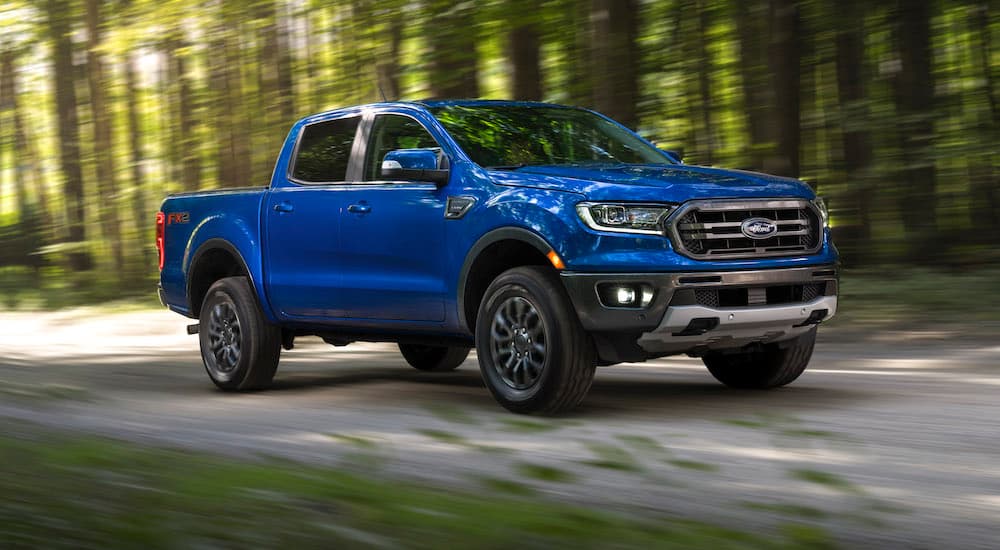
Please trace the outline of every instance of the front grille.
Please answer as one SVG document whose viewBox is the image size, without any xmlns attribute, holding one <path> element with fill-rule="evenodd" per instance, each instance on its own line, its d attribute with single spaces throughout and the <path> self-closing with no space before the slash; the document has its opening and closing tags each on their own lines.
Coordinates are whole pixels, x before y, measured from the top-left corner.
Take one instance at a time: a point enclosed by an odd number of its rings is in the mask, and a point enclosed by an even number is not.
<svg viewBox="0 0 1000 550">
<path fill-rule="evenodd" d="M 821 243 L 820 223 L 817 211 L 805 200 L 774 200 L 770 201 L 709 201 L 692 203 L 684 207 L 674 216 L 670 231 L 676 247 L 680 252 L 697 259 L 780 256 L 815 252 Z M 753 218 L 762 218 L 772 222 L 778 227 L 774 235 L 761 239 L 750 238 L 743 233 L 741 227 L 744 221 Z"/>
<path fill-rule="evenodd" d="M 676 291 L 670 305 L 687 305 L 696 304 L 704 307 L 719 308 L 805 303 L 810 302 L 825 293 L 826 282 L 815 283 L 736 288 L 731 287 L 688 289 Z"/>
</svg>

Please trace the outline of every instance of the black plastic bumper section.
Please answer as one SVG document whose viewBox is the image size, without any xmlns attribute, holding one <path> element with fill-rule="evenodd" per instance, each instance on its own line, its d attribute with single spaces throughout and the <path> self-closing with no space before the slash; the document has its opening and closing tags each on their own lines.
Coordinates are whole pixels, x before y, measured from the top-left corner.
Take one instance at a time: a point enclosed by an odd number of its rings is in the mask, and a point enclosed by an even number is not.
<svg viewBox="0 0 1000 550">
<path fill-rule="evenodd" d="M 830 264 L 811 267 L 718 272 L 656 273 L 643 274 L 629 273 L 602 274 L 569 272 L 563 272 L 561 277 L 584 328 L 592 332 L 637 333 L 650 331 L 657 328 L 669 305 L 688 305 L 687 301 L 693 299 L 695 289 L 730 289 L 823 283 L 822 295 L 836 295 L 838 291 L 838 269 Z M 628 308 L 609 307 L 601 303 L 596 287 L 604 283 L 630 285 L 648 285 L 654 289 L 653 299 L 646 307 Z"/>
</svg>

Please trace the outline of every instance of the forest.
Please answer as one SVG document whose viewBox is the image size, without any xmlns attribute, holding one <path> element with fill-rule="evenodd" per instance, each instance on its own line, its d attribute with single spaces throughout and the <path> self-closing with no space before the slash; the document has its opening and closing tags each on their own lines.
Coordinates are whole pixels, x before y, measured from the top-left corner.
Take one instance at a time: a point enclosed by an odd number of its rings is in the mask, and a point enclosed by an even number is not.
<svg viewBox="0 0 1000 550">
<path fill-rule="evenodd" d="M 153 220 L 161 199 L 170 192 L 267 184 L 279 146 L 295 119 L 322 110 L 382 100 L 473 97 L 539 100 L 596 108 L 664 148 L 682 151 L 687 163 L 748 169 L 801 178 L 828 200 L 835 239 L 847 267 L 932 266 L 954 271 L 1000 264 L 1000 97 L 999 6 L 992 0 L 487 0 L 456 2 L 437 0 L 6 0 L 0 8 L 0 293 L 10 306 L 30 295 L 51 306 L 57 296 L 74 303 L 152 292 L 157 275 Z"/>
</svg>

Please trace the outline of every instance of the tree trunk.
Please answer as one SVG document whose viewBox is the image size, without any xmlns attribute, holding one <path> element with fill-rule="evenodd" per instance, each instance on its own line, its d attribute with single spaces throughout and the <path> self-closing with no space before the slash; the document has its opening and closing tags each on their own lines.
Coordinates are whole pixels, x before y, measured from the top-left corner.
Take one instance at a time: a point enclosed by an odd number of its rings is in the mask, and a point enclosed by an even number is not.
<svg viewBox="0 0 1000 550">
<path fill-rule="evenodd" d="M 149 224 L 149 218 L 147 210 L 147 198 L 142 164 L 143 160 L 143 133 L 140 126 L 139 109 L 139 96 L 135 66 L 137 59 L 136 54 L 132 53 L 126 55 L 124 66 L 125 70 L 126 86 L 127 118 L 129 131 L 129 147 L 130 171 L 132 182 L 132 211 L 137 235 L 148 235 L 153 228 Z M 146 240 L 140 238 L 140 243 L 145 244 Z"/>
<path fill-rule="evenodd" d="M 846 0 L 841 5 L 840 27 L 835 40 L 838 97 L 843 153 L 843 165 L 847 183 L 846 210 L 853 221 L 848 231 L 838 235 L 844 239 L 845 250 L 856 258 L 862 257 L 871 237 L 871 191 L 869 182 L 872 159 L 872 144 L 868 126 L 869 118 L 867 102 L 864 38 L 865 0 Z"/>
<path fill-rule="evenodd" d="M 276 58 L 277 89 L 278 109 L 281 119 L 276 125 L 276 129 L 289 127 L 296 112 L 294 105 L 295 96 L 290 38 L 288 27 L 289 21 L 286 16 L 281 10 L 276 8 L 275 20 L 277 53 Z M 281 135 L 280 130 L 275 135 Z M 276 151 L 269 152 L 273 155 Z M 278 4 L 279 9 L 282 4 Z"/>
<path fill-rule="evenodd" d="M 276 4 L 268 1 L 258 4 L 255 15 L 260 25 L 259 46 L 257 50 L 258 82 L 257 107 L 260 114 L 255 117 L 255 137 L 259 136 L 263 138 L 258 141 L 258 154 L 254 154 L 258 172 L 262 172 L 265 164 L 274 160 L 264 156 L 265 151 L 272 156 L 277 149 L 279 137 L 275 131 L 277 125 L 282 123 L 283 118 L 280 107 L 281 99 L 279 95 L 279 46 Z"/>
<path fill-rule="evenodd" d="M 582 106 L 592 106 L 594 97 L 594 91 L 592 87 L 592 80 L 591 61 L 593 56 L 591 52 L 593 29 L 589 22 L 590 14 L 590 7 L 588 2 L 577 0 L 569 0 L 564 8 L 567 13 L 567 24 L 572 30 L 566 41 L 565 49 L 567 81 L 565 87 L 571 104 Z"/>
<path fill-rule="evenodd" d="M 427 0 L 428 20 L 430 26 L 427 30 L 429 44 L 428 75 L 431 93 L 434 98 L 475 98 L 480 96 L 477 67 L 478 56 L 476 51 L 477 39 L 475 16 L 476 6 L 471 2 L 458 4 L 443 0 Z"/>
<path fill-rule="evenodd" d="M 990 61 L 992 54 L 992 43 L 989 25 L 989 6 L 985 4 L 970 6 L 970 53 L 974 63 L 973 72 L 982 77 L 982 86 L 975 94 L 975 101 L 985 103 L 985 116 L 979 116 L 975 127 L 981 143 L 988 144 L 979 151 L 969 155 L 970 201 L 971 224 L 981 243 L 989 245 L 1000 245 L 1000 172 L 997 168 L 995 148 L 1000 141 L 1000 118 L 997 100 L 994 95 L 995 87 Z"/>
<path fill-rule="evenodd" d="M 940 251 L 946 244 L 936 235 L 936 216 L 937 198 L 935 192 L 936 167 L 933 159 L 934 105 L 934 82 L 931 64 L 930 37 L 930 3 L 901 0 L 896 7 L 899 20 L 896 37 L 900 59 L 900 69 L 894 82 L 900 143 L 904 163 L 900 173 L 899 208 L 905 229 L 909 255 L 914 259 L 920 258 L 927 249 Z"/>
<path fill-rule="evenodd" d="M 390 17 L 389 26 L 389 34 L 388 53 L 383 57 L 383 61 L 377 67 L 381 95 L 380 99 L 386 99 L 390 101 L 395 101 L 401 98 L 400 74 L 401 70 L 401 51 L 403 38 L 404 22 L 399 8 L 396 8 Z"/>
<path fill-rule="evenodd" d="M 771 0 L 770 12 L 771 26 L 771 39 L 769 57 L 775 101 L 770 110 L 771 123 L 777 128 L 777 142 L 773 154 L 765 158 L 764 168 L 766 172 L 789 177 L 798 177 L 800 173 L 800 61 L 801 41 L 799 8 L 796 0 Z"/>
<path fill-rule="evenodd" d="M 768 70 L 767 43 L 765 39 L 768 35 L 768 0 L 734 0 L 737 14 L 736 25 L 740 45 L 739 68 L 749 137 L 748 152 L 750 168 L 763 169 L 765 157 L 776 141 L 775 130 L 768 122 L 770 105 L 774 104 L 774 91 L 769 84 L 767 76 Z"/>
<path fill-rule="evenodd" d="M 11 153 L 11 161 L 13 165 L 14 209 L 19 223 L 23 222 L 28 210 L 27 188 L 28 184 L 25 179 L 31 176 L 25 168 L 25 161 L 27 157 L 25 149 L 25 141 L 18 108 L 16 83 L 15 62 L 16 52 L 9 50 L 4 50 L 0 56 L 0 128 L 8 128 L 13 127 L 13 135 L 3 131 L 0 149 L 0 159 L 4 158 L 4 150 L 8 148 L 8 144 L 12 144 Z M 13 124 L 6 120 L 8 111 L 13 120 Z"/>
<path fill-rule="evenodd" d="M 686 107 L 690 130 L 686 142 L 691 153 L 690 157 L 700 164 L 710 165 L 714 163 L 715 140 L 712 119 L 712 109 L 711 78 L 712 62 L 707 45 L 708 39 L 707 34 L 711 21 L 711 12 L 704 0 L 690 0 L 678 5 L 678 24 L 683 31 L 680 36 L 684 60 L 682 65 L 685 73 Z"/>
<path fill-rule="evenodd" d="M 70 22 L 72 17 L 71 5 L 68 0 L 47 0 L 45 5 L 49 33 L 52 41 L 54 90 L 59 138 L 60 162 L 64 178 L 64 198 L 67 234 L 66 242 L 74 246 L 67 256 L 69 268 L 74 271 L 83 271 L 92 268 L 92 258 L 84 246 L 85 237 L 84 214 L 85 202 L 81 161 L 75 85 L 75 71 L 73 63 L 73 48 Z"/>
<path fill-rule="evenodd" d="M 53 220 L 49 208 L 47 189 L 43 184 L 38 152 L 29 135 L 29 129 L 24 119 L 23 106 L 19 99 L 19 91 L 17 83 L 16 56 L 15 52 L 6 52 L 3 62 L 5 66 L 4 70 L 10 77 L 6 94 L 12 114 L 14 131 L 15 171 L 16 196 L 19 204 L 23 204 L 33 209 L 37 207 L 37 214 L 41 220 L 44 230 L 48 231 L 52 229 Z M 5 95 L 4 91 L 0 95 Z M 18 211 L 23 214 L 23 210 Z"/>
<path fill-rule="evenodd" d="M 196 122 L 195 115 L 197 98 L 192 89 L 192 77 L 189 65 L 190 61 L 185 52 L 188 48 L 188 44 L 180 37 L 178 45 L 180 51 L 175 58 L 176 67 L 175 71 L 178 77 L 178 121 L 182 163 L 182 177 L 184 189 L 189 191 L 198 190 L 201 186 L 202 173 L 201 158 L 201 146 L 195 134 Z"/>
<path fill-rule="evenodd" d="M 737 0 L 737 29 L 740 45 L 740 69 L 750 142 L 750 159 L 754 168 L 778 175 L 797 177 L 800 171 L 799 155 L 800 141 L 800 21 L 797 0 Z"/>
<path fill-rule="evenodd" d="M 513 99 L 520 100 L 538 101 L 542 99 L 542 76 L 540 64 L 540 34 L 536 24 L 532 19 L 534 15 L 531 9 L 531 5 L 519 0 L 510 0 L 507 5 L 512 14 L 512 26 L 508 33 L 507 40 L 508 57 L 512 69 L 511 88 Z"/>
<path fill-rule="evenodd" d="M 249 155 L 248 146 L 249 132 L 247 128 L 248 120 L 242 106 L 242 82 L 240 74 L 240 49 L 231 26 L 219 24 L 214 30 L 211 48 L 213 53 L 210 57 L 210 86 L 213 93 L 212 101 L 213 123 L 216 129 L 217 180 L 220 187 L 237 187 L 249 185 Z"/>
<path fill-rule="evenodd" d="M 86 0 L 86 20 L 88 39 L 88 77 L 96 169 L 100 201 L 98 210 L 103 234 L 108 241 L 117 277 L 123 279 L 125 262 L 117 202 L 116 173 L 114 164 L 112 130 L 106 95 L 106 79 L 103 56 L 100 50 L 102 45 L 101 12 L 100 0 Z"/>
<path fill-rule="evenodd" d="M 594 26 L 592 58 L 594 74 L 594 104 L 597 110 L 634 130 L 638 123 L 636 108 L 638 97 L 638 66 L 636 41 L 638 33 L 638 2 L 634 0 L 591 0 L 591 20 Z"/>
</svg>

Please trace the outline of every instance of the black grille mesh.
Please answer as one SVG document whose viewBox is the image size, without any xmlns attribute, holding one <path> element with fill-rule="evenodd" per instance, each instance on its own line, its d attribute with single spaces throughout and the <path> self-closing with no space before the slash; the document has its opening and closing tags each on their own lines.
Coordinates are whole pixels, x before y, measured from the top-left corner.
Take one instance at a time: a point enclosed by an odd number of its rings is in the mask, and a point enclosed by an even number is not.
<svg viewBox="0 0 1000 550">
<path fill-rule="evenodd" d="M 766 305 L 773 305 L 811 302 L 824 293 L 825 283 L 811 283 L 809 284 L 787 285 L 777 285 L 765 287 Z M 726 287 L 722 288 L 701 288 L 694 291 L 695 303 L 701 306 L 714 308 L 725 307 L 743 307 L 749 305 L 749 293 L 747 288 L 739 288 Z"/>
</svg>

